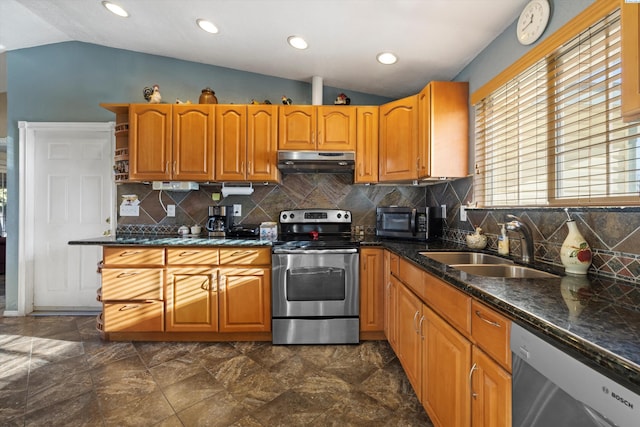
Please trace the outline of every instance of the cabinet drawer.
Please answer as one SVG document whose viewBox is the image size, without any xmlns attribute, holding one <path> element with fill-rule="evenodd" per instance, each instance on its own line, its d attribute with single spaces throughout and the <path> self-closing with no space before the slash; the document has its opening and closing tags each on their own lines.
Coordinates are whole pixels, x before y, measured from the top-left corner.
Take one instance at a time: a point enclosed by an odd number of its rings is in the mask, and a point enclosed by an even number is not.
<svg viewBox="0 0 640 427">
<path fill-rule="evenodd" d="M 511 323 L 508 319 L 481 303 L 474 300 L 472 303 L 472 335 L 475 343 L 504 368 L 511 373 L 511 353 L 509 340 Z"/>
<path fill-rule="evenodd" d="M 194 248 L 185 247 L 181 248 L 167 248 L 167 263 L 170 265 L 217 265 L 219 262 L 219 256 L 218 249 L 202 248 Z"/>
<path fill-rule="evenodd" d="M 104 265 L 109 266 L 117 265 L 126 266 L 149 266 L 153 265 L 158 266 L 163 266 L 165 261 L 164 248 L 158 248 L 120 247 L 106 247 L 103 249 Z"/>
<path fill-rule="evenodd" d="M 220 249 L 220 264 L 223 265 L 231 264 L 242 265 L 270 265 L 271 261 L 271 248 L 230 248 L 228 249 Z"/>
<path fill-rule="evenodd" d="M 401 259 L 399 262 L 399 276 L 400 280 L 406 284 L 410 289 L 417 294 L 417 296 L 423 299 L 425 298 L 425 290 L 423 274 L 423 270 L 405 260 Z"/>
<path fill-rule="evenodd" d="M 103 268 L 102 273 L 102 293 L 101 297 L 103 301 L 114 300 L 163 300 L 164 269 L 154 268 L 127 269 L 111 268 Z"/>
<path fill-rule="evenodd" d="M 105 303 L 103 311 L 104 331 L 107 332 L 162 332 L 164 329 L 164 305 L 163 301 L 147 301 L 144 302 Z"/>
<path fill-rule="evenodd" d="M 471 335 L 471 298 L 452 286 L 428 274 L 424 274 L 426 293 L 425 300 L 434 311 L 447 320 L 456 328 L 468 337 Z"/>
</svg>

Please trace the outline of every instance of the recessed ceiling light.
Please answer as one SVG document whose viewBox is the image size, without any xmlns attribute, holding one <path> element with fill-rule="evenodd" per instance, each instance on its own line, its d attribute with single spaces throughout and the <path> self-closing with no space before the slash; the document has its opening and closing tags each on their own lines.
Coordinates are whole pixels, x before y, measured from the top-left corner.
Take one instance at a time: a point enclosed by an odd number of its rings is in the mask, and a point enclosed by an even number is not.
<svg viewBox="0 0 640 427">
<path fill-rule="evenodd" d="M 198 26 L 203 30 L 209 33 L 216 34 L 217 34 L 219 30 L 218 29 L 213 23 L 207 20 L 201 19 L 196 20 Z"/>
<path fill-rule="evenodd" d="M 293 47 L 297 49 L 301 49 L 302 50 L 307 48 L 308 46 L 307 42 L 301 37 L 299 36 L 292 36 L 288 37 L 287 42 Z"/>
<path fill-rule="evenodd" d="M 390 65 L 396 63 L 398 59 L 393 53 L 388 52 L 385 52 L 378 54 L 376 58 L 379 63 L 386 65 Z"/>
<path fill-rule="evenodd" d="M 111 12 L 119 16 L 124 17 L 128 17 L 129 15 L 127 11 L 125 10 L 120 6 L 114 3 L 107 1 L 103 1 L 102 3 L 104 7 L 110 11 Z"/>
</svg>

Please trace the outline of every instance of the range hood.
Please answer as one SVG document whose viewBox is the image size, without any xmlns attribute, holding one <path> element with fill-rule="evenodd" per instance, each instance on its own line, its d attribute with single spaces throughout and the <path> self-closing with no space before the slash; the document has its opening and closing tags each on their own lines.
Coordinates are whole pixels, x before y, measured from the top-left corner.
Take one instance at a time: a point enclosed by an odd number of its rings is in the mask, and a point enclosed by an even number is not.
<svg viewBox="0 0 640 427">
<path fill-rule="evenodd" d="M 344 173 L 353 174 L 355 163 L 355 152 L 303 151 L 278 151 L 278 167 L 282 173 L 286 174 L 323 173 Z"/>
</svg>

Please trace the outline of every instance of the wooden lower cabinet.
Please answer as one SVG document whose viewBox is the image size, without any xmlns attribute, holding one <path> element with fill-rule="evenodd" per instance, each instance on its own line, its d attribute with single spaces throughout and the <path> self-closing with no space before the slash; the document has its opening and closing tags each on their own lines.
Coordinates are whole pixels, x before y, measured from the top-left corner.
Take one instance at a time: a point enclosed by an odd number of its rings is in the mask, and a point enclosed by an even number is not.
<svg viewBox="0 0 640 427">
<path fill-rule="evenodd" d="M 425 306 L 424 334 L 426 337 L 423 350 L 425 355 L 422 382 L 422 402 L 435 426 L 460 427 L 470 425 L 470 386 L 468 377 L 471 364 L 471 353 L 472 345 L 467 339 L 432 310 Z"/>
<path fill-rule="evenodd" d="M 219 276 L 220 286 L 219 311 L 220 321 L 219 332 L 271 332 L 271 277 L 269 268 L 244 268 L 221 268 Z"/>
<path fill-rule="evenodd" d="M 386 250 L 384 259 L 385 267 L 385 297 L 384 312 L 385 320 L 384 329 L 386 338 L 395 352 L 398 353 L 397 346 L 397 298 L 398 288 L 400 284 L 398 280 L 390 274 L 390 253 Z"/>
<path fill-rule="evenodd" d="M 420 329 L 420 325 L 422 317 L 422 302 L 405 286 L 401 284 L 398 286 L 397 299 L 397 345 L 396 353 L 415 392 L 419 399 L 421 398 L 422 352 L 422 338 Z"/>
<path fill-rule="evenodd" d="M 187 332 L 218 332 L 218 273 L 217 269 L 206 267 L 176 267 L 167 269 L 167 292 L 166 311 L 167 315 L 166 330 L 170 332 L 182 331 Z"/>
<path fill-rule="evenodd" d="M 104 332 L 122 331 L 127 332 L 160 332 L 164 330 L 164 303 L 161 301 L 151 301 L 109 302 L 105 302 L 103 308 L 103 328 Z"/>
<path fill-rule="evenodd" d="M 384 330 L 384 291 L 383 249 L 379 248 L 361 248 L 360 255 L 360 331 L 365 331 L 378 332 Z"/>
<path fill-rule="evenodd" d="M 471 387 L 472 427 L 507 427 L 512 425 L 511 407 L 512 397 L 512 376 L 495 362 L 485 353 L 475 345 L 472 352 Z"/>
</svg>

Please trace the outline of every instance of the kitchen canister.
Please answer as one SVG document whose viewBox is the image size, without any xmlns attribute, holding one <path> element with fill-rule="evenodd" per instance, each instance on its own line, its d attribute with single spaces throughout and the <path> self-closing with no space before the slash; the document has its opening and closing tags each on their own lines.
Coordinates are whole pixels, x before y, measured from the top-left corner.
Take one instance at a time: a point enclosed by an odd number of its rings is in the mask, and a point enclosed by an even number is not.
<svg viewBox="0 0 640 427">
<path fill-rule="evenodd" d="M 207 87 L 208 88 L 203 89 L 199 98 L 199 104 L 217 104 L 218 102 L 217 97 L 216 99 L 215 93 L 211 88 Z"/>
<path fill-rule="evenodd" d="M 589 267 L 592 261 L 592 253 L 590 247 L 578 229 L 575 221 L 571 219 L 566 209 L 568 219 L 566 223 L 568 230 L 568 234 L 561 247 L 560 253 L 561 261 L 565 268 L 566 273 L 578 275 L 586 275 Z"/>
</svg>

